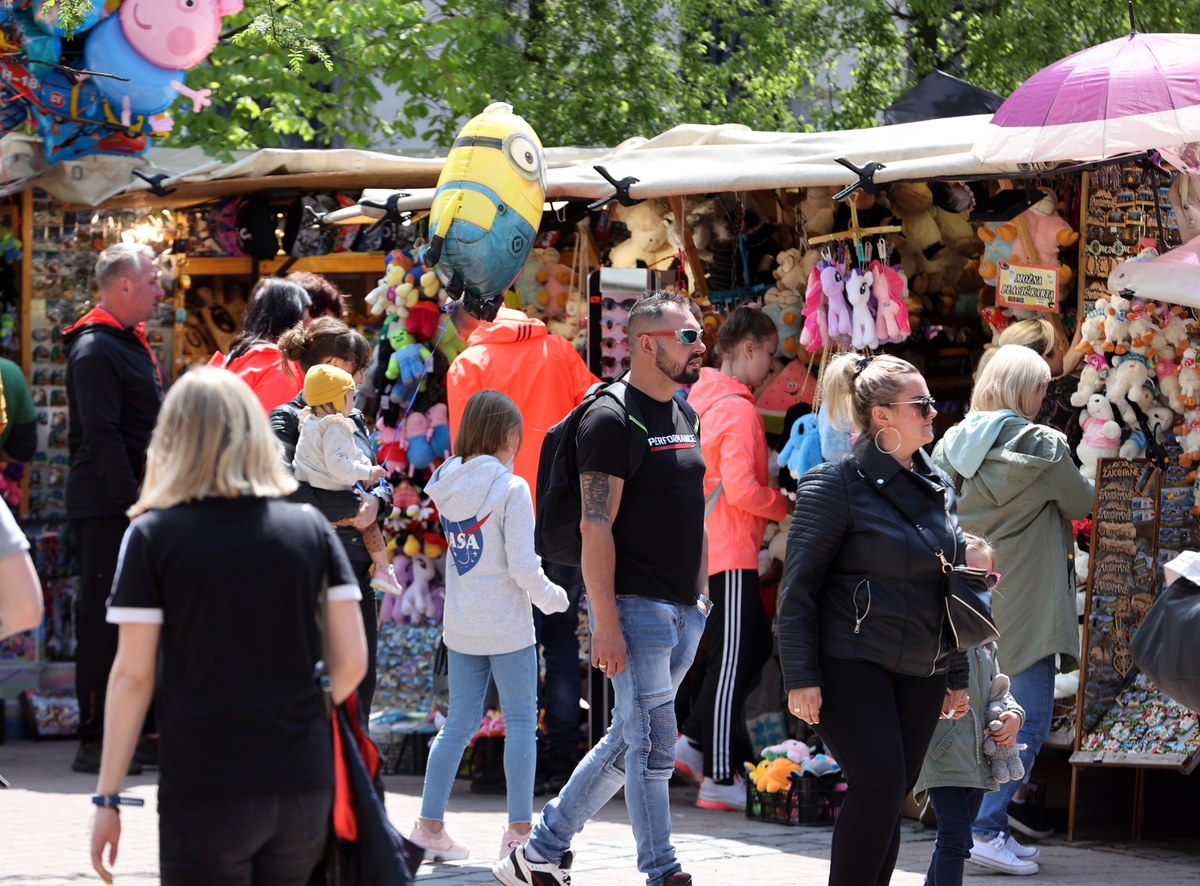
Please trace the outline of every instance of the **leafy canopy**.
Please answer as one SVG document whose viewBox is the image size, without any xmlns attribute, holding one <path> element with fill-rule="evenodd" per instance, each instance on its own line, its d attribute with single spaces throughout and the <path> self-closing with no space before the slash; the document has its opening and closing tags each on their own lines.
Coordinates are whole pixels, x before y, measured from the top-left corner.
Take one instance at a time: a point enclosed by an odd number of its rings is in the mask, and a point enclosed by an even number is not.
<svg viewBox="0 0 1200 886">
<path fill-rule="evenodd" d="M 509 100 L 534 126 L 545 144 L 612 145 L 634 135 L 652 135 L 681 123 L 740 123 L 763 131 L 873 127 L 881 110 L 935 67 L 1005 95 L 1039 68 L 1078 50 L 1129 32 L 1127 0 L 1057 0 L 1049 4 L 1016 0 L 853 0 L 836 4 L 812 0 L 427 0 L 247 0 L 244 12 L 226 19 L 226 35 L 207 61 L 188 73 L 189 85 L 214 89 L 214 106 L 199 115 L 180 111 L 170 144 L 198 144 L 215 153 L 264 146 L 384 146 L 397 136 L 425 139 L 432 148 L 445 149 L 464 120 L 494 100 Z M 1200 32 L 1200 4 L 1142 0 L 1137 11 L 1141 31 Z M 55 0 L 64 27 L 81 20 L 91 0 Z M 382 120 L 371 109 L 387 95 L 408 96 L 400 113 Z"/>
</svg>

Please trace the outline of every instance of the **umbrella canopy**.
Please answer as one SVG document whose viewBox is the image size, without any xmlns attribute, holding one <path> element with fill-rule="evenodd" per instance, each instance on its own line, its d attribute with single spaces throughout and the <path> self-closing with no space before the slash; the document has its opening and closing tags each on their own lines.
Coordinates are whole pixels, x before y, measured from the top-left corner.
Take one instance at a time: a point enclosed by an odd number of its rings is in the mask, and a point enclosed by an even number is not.
<svg viewBox="0 0 1200 886">
<path fill-rule="evenodd" d="M 1176 149 L 1200 139 L 1200 34 L 1143 34 L 1136 33 L 1085 49 L 1054 63 L 1028 78 L 1000 107 L 972 151 L 977 158 L 987 163 L 1029 163 L 1102 160 L 1147 150 Z"/>
</svg>

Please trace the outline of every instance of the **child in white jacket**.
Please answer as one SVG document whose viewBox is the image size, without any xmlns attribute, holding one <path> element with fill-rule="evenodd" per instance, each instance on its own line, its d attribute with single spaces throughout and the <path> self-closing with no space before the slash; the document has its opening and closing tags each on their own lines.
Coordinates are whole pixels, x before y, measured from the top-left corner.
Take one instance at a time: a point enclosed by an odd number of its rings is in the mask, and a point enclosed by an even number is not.
<svg viewBox="0 0 1200 886">
<path fill-rule="evenodd" d="M 489 676 L 496 682 L 505 725 L 504 765 L 509 823 L 501 841 L 500 857 L 527 841 L 531 825 L 536 752 L 537 662 L 532 605 L 549 614 L 568 609 L 567 592 L 546 578 L 534 549 L 534 513 L 528 483 L 510 471 L 521 440 L 522 417 L 513 401 L 497 391 L 481 390 L 468 400 L 456 435 L 453 456 L 435 471 L 425 491 L 437 506 L 448 544 L 444 637 L 448 653 L 450 701 L 447 721 L 433 743 L 427 764 L 420 817 L 408 839 L 425 848 L 427 860 L 466 859 L 469 850 L 451 838 L 443 824 L 444 813 L 462 754 L 481 720 Z"/>
<path fill-rule="evenodd" d="M 350 374 L 332 365 L 318 364 L 306 373 L 303 391 L 307 405 L 299 414 L 299 435 L 293 460 L 293 473 L 296 480 L 324 490 L 350 490 L 358 486 L 363 489 L 371 483 L 386 478 L 387 470 L 373 463 L 358 447 L 354 439 L 356 428 L 349 416 L 356 385 Z M 402 590 L 387 555 L 386 543 L 377 524 L 360 531 L 374 566 L 371 587 L 384 593 L 400 594 Z"/>
</svg>

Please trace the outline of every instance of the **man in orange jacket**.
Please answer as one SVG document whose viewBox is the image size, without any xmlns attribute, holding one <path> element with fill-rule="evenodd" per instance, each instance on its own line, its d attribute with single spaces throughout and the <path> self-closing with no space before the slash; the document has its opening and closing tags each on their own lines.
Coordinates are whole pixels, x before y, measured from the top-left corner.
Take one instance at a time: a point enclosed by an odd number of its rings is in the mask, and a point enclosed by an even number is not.
<svg viewBox="0 0 1200 886">
<path fill-rule="evenodd" d="M 513 472 L 527 481 L 535 496 L 539 456 L 546 431 L 564 417 L 599 380 L 589 371 L 570 340 L 550 333 L 543 322 L 502 306 L 494 322 L 481 321 L 458 309 L 452 316 L 457 330 L 469 346 L 452 362 L 446 378 L 451 439 L 455 434 L 468 398 L 482 388 L 503 392 L 517 404 L 524 420 L 522 442 L 515 459 Z M 578 601 L 583 589 L 580 569 L 546 562 L 543 566 L 549 578 L 566 589 L 572 601 L 566 612 L 549 615 L 534 611 L 538 642 L 543 645 L 546 664 L 544 773 L 549 790 L 557 791 L 571 774 L 578 759 L 580 678 L 578 660 Z"/>
</svg>

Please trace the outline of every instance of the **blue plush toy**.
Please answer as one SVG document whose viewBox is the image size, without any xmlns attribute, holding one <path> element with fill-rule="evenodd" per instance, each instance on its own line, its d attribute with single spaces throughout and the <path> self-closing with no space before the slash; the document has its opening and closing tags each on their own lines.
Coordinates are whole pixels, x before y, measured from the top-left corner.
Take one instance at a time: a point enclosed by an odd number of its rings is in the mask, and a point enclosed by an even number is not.
<svg viewBox="0 0 1200 886">
<path fill-rule="evenodd" d="M 793 478 L 798 479 L 809 469 L 823 461 L 818 428 L 817 415 L 810 413 L 798 418 L 792 425 L 789 439 L 780 453 L 779 462 L 787 467 Z"/>
<path fill-rule="evenodd" d="M 821 452 L 825 461 L 835 462 L 840 460 L 851 451 L 852 445 L 851 435 L 846 431 L 837 428 L 830 422 L 827 407 L 823 403 L 818 410 L 818 423 Z"/>
</svg>

